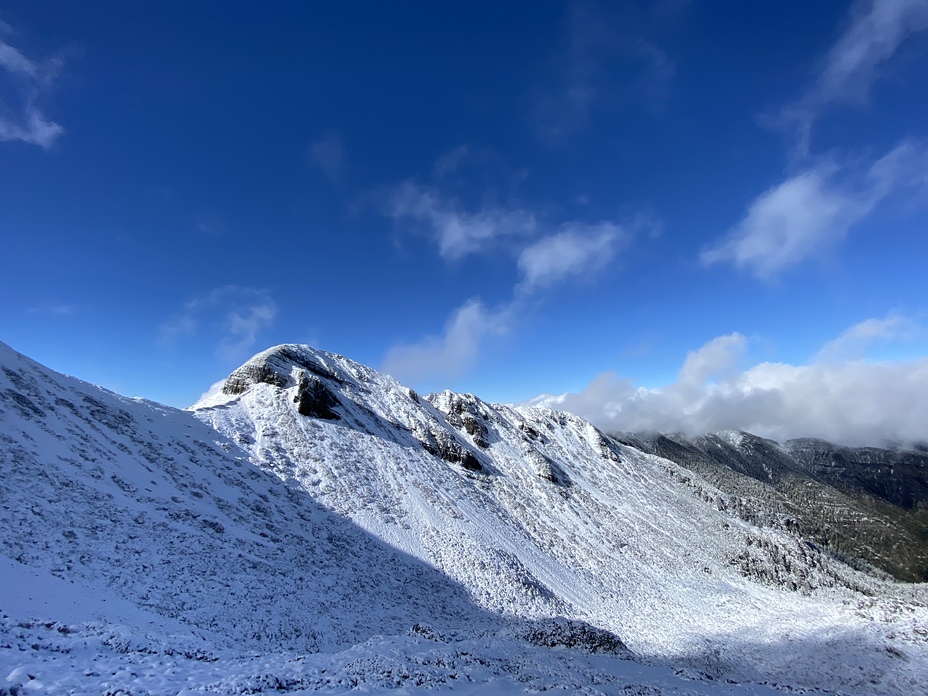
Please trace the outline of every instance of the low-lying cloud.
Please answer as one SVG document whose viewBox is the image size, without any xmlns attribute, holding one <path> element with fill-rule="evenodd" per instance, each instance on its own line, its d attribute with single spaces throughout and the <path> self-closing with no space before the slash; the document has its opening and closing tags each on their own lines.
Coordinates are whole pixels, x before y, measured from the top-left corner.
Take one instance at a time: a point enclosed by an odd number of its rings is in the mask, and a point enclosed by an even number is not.
<svg viewBox="0 0 928 696">
<path fill-rule="evenodd" d="M 866 343 L 900 336 L 903 329 L 911 334 L 915 323 L 895 314 L 882 319 L 871 319 L 852 327 L 821 351 L 829 360 L 818 358 L 805 365 L 765 362 L 741 370 L 749 340 L 737 333 L 719 337 L 687 355 L 675 382 L 660 388 L 643 388 L 611 372 L 598 375 L 583 391 L 541 401 L 584 417 L 606 430 L 617 432 L 680 432 L 691 435 L 728 430 L 742 430 L 780 441 L 801 437 L 815 437 L 851 445 L 879 445 L 928 441 L 928 357 L 898 361 L 872 361 L 861 358 L 841 361 L 832 360 L 850 346 L 863 351 Z"/>
</svg>

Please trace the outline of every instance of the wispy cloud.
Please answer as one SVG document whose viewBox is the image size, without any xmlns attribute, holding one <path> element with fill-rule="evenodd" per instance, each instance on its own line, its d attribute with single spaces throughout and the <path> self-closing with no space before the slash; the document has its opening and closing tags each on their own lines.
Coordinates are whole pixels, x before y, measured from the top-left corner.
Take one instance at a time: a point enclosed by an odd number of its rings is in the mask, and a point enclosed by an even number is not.
<svg viewBox="0 0 928 696">
<path fill-rule="evenodd" d="M 0 95 L 0 141 L 19 141 L 48 149 L 64 131 L 63 127 L 46 117 L 40 105 L 41 100 L 48 94 L 55 78 L 63 66 L 61 58 L 53 58 L 41 61 L 31 59 L 9 43 L 0 39 L 0 68 L 12 77 L 8 84 L 13 86 L 9 93 Z"/>
<path fill-rule="evenodd" d="M 568 5 L 565 21 L 566 45 L 556 61 L 550 84 L 536 94 L 533 121 L 538 138 L 551 145 L 561 144 L 588 125 L 596 108 L 625 102 L 631 93 L 640 98 L 647 108 L 665 100 L 671 80 L 675 73 L 675 63 L 654 39 L 654 25 L 675 19 L 679 11 L 646 12 L 630 3 L 614 4 L 576 0 Z"/>
<path fill-rule="evenodd" d="M 928 147 L 923 143 L 905 140 L 884 156 L 863 168 L 856 165 L 839 166 L 833 161 L 825 161 L 792 176 L 761 194 L 751 203 L 745 216 L 724 238 L 702 252 L 701 259 L 705 265 L 728 262 L 768 280 L 785 269 L 821 254 L 844 238 L 851 227 L 868 216 L 883 199 L 899 188 L 924 186 L 928 163 Z"/>
<path fill-rule="evenodd" d="M 340 134 L 336 131 L 330 131 L 321 139 L 311 144 L 308 155 L 311 162 L 321 170 L 329 180 L 336 184 L 340 184 L 344 177 L 346 169 L 345 149 Z"/>
<path fill-rule="evenodd" d="M 454 311 L 440 336 L 430 336 L 416 343 L 395 346 L 388 353 L 383 362 L 382 369 L 400 380 L 415 385 L 422 381 L 439 377 L 445 379 L 457 377 L 472 368 L 476 362 L 483 343 L 488 338 L 505 334 L 512 323 L 512 306 L 495 311 L 487 310 L 479 300 L 472 299 Z"/>
<path fill-rule="evenodd" d="M 831 48 L 809 87 L 797 101 L 787 106 L 774 120 L 795 128 L 799 150 L 803 155 L 809 152 L 814 123 L 827 108 L 839 104 L 863 104 L 868 100 L 873 84 L 879 79 L 886 65 L 904 42 L 912 35 L 928 29 L 928 2 L 924 0 L 859 0 L 852 7 L 847 28 L 840 38 Z"/>
<path fill-rule="evenodd" d="M 557 397 L 555 405 L 587 418 L 603 428 L 614 431 L 652 431 L 697 434 L 727 430 L 743 430 L 781 441 L 797 437 L 819 437 L 842 443 L 863 444 L 907 443 L 928 440 L 928 356 L 909 361 L 879 362 L 864 360 L 864 344 L 875 339 L 892 340 L 915 325 L 912 320 L 896 315 L 861 322 L 824 347 L 816 360 L 804 365 L 764 362 L 741 370 L 749 340 L 737 333 L 716 338 L 688 354 L 675 382 L 656 390 L 639 387 L 611 372 L 598 375 L 582 392 Z M 834 360 L 853 344 L 856 359 Z"/>
<path fill-rule="evenodd" d="M 411 181 L 406 181 L 391 192 L 388 203 L 388 214 L 396 221 L 404 220 L 418 222 L 436 239 L 440 255 L 447 260 L 457 260 L 486 249 L 501 237 L 527 235 L 536 230 L 536 220 L 534 215 L 520 208 L 506 208 L 490 206 L 474 211 L 466 210 L 456 198 L 445 196 L 436 189 L 423 187 Z"/>
<path fill-rule="evenodd" d="M 520 254 L 517 263 L 522 279 L 513 289 L 513 299 L 493 310 L 488 310 L 479 300 L 473 299 L 453 311 L 441 336 L 429 336 L 421 341 L 392 348 L 383 362 L 383 369 L 401 380 L 415 385 L 426 379 L 454 379 L 472 368 L 488 341 L 508 333 L 527 308 L 530 298 L 557 284 L 579 276 L 589 277 L 609 264 L 622 244 L 627 243 L 629 236 L 619 225 L 606 221 L 595 224 L 587 224 L 575 221 L 560 225 L 559 231 L 526 246 Z"/>
<path fill-rule="evenodd" d="M 72 305 L 63 303 L 52 303 L 54 304 L 41 305 L 30 307 L 26 311 L 31 314 L 41 314 L 57 316 L 61 317 L 74 315 L 78 311 L 76 307 Z"/>
<path fill-rule="evenodd" d="M 518 291 L 525 293 L 549 286 L 571 276 L 586 275 L 601 270 L 611 262 L 619 245 L 626 239 L 621 227 L 611 222 L 604 221 L 593 225 L 574 222 L 563 225 L 560 232 L 539 240 L 523 250 L 518 259 L 518 266 L 523 278 Z"/>
<path fill-rule="evenodd" d="M 610 264 L 620 249 L 638 232 L 656 234 L 660 224 L 652 213 L 638 213 L 626 227 L 608 220 L 592 223 L 576 220 L 552 224 L 544 213 L 515 205 L 486 204 L 468 209 L 457 197 L 443 193 L 451 188 L 467 188 L 466 182 L 459 186 L 462 170 L 472 167 L 492 171 L 491 178 L 507 171 L 497 155 L 488 151 L 476 151 L 461 145 L 435 163 L 433 184 L 427 187 L 408 180 L 389 192 L 383 212 L 400 224 L 417 224 L 436 240 L 440 257 L 453 262 L 473 254 L 501 248 L 514 258 L 519 280 L 515 283 L 509 300 L 489 310 L 479 299 L 472 299 L 452 312 L 441 334 L 428 336 L 424 340 L 392 347 L 384 361 L 382 369 L 414 385 L 422 379 L 455 378 L 471 368 L 488 341 L 507 332 L 543 293 L 554 285 L 581 277 L 588 280 Z M 494 200 L 492 192 L 484 191 L 475 198 Z M 471 180 L 483 181 L 478 172 L 467 171 Z"/>
<path fill-rule="evenodd" d="M 260 332 L 271 326 L 277 313 L 277 306 L 266 290 L 232 285 L 217 288 L 186 303 L 181 311 L 160 328 L 160 338 L 162 345 L 171 345 L 184 337 L 205 336 L 217 341 L 216 352 L 225 360 L 236 360 L 244 357 L 246 352 L 253 347 Z"/>
<path fill-rule="evenodd" d="M 862 359 L 873 345 L 907 340 L 924 334 L 924 329 L 912 319 L 897 312 L 893 312 L 884 317 L 867 319 L 847 329 L 835 339 L 829 342 L 819 351 L 816 361 L 826 363 Z"/>
<path fill-rule="evenodd" d="M 197 230 L 205 235 L 218 236 L 224 232 L 225 226 L 220 216 L 215 211 L 205 210 L 197 214 L 194 219 L 194 224 Z"/>
</svg>

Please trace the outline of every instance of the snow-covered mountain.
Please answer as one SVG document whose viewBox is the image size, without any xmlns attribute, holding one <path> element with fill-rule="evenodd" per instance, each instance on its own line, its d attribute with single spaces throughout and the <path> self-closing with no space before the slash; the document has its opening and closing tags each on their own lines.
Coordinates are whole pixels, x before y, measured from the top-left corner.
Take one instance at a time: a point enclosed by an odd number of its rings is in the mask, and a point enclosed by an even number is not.
<svg viewBox="0 0 928 696">
<path fill-rule="evenodd" d="M 60 693 L 141 693 L 348 690 L 488 689 L 509 693 L 557 688 L 590 693 L 763 693 L 768 686 L 859 693 L 913 693 L 928 681 L 928 592 L 924 585 L 897 585 L 841 564 L 780 524 L 752 523 L 737 513 L 738 500 L 678 464 L 617 441 L 577 417 L 550 409 L 490 405 L 473 396 L 446 392 L 426 397 L 344 357 L 296 345 L 278 346 L 256 356 L 230 375 L 221 391 L 186 412 L 119 396 L 48 370 L 0 344 L 0 552 L 0 611 L 0 680 L 9 673 L 9 686 Z"/>
</svg>

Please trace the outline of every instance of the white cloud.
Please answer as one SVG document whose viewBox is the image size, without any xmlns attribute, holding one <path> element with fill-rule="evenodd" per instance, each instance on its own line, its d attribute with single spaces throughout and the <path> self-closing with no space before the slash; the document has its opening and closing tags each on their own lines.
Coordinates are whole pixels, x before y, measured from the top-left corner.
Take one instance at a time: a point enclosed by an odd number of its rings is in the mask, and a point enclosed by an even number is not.
<svg viewBox="0 0 928 696">
<path fill-rule="evenodd" d="M 699 350 L 689 351 L 683 364 L 678 374 L 678 383 L 682 385 L 702 385 L 713 379 L 728 374 L 734 367 L 746 349 L 747 341 L 739 332 L 715 338 L 703 345 Z"/>
<path fill-rule="evenodd" d="M 487 338 L 504 334 L 509 330 L 513 308 L 507 307 L 495 312 L 489 311 L 477 300 L 470 300 L 453 312 L 441 336 L 431 336 L 415 344 L 394 346 L 388 353 L 381 368 L 401 381 L 415 385 L 423 380 L 439 378 L 446 379 L 457 377 L 473 367 L 477 360 L 480 349 Z"/>
<path fill-rule="evenodd" d="M 344 147 L 340 136 L 337 132 L 333 131 L 326 134 L 324 138 L 311 144 L 309 151 L 309 156 L 312 163 L 321 169 L 328 179 L 337 184 L 341 182 L 344 176 L 346 164 Z"/>
<path fill-rule="evenodd" d="M 526 292 L 551 285 L 567 277 L 592 273 L 602 269 L 612 260 L 619 242 L 625 238 L 622 229 L 613 223 L 604 221 L 593 225 L 573 222 L 563 225 L 561 232 L 544 238 L 525 248 L 519 256 L 518 266 L 524 278 L 519 287 L 521 291 Z"/>
<path fill-rule="evenodd" d="M 818 437 L 845 444 L 909 443 L 928 439 L 928 356 L 909 361 L 877 362 L 861 359 L 868 341 L 895 338 L 910 330 L 914 322 L 898 315 L 861 322 L 822 348 L 821 358 L 804 365 L 764 362 L 740 371 L 736 366 L 744 357 L 747 340 L 739 334 L 718 337 L 688 355 L 675 382 L 662 388 L 644 389 L 609 372 L 599 375 L 582 392 L 558 397 L 553 405 L 577 413 L 609 431 L 641 431 L 682 432 L 693 435 L 724 430 L 742 430 L 781 441 L 798 437 Z M 852 345 L 858 359 L 835 362 L 837 355 Z"/>
<path fill-rule="evenodd" d="M 458 260 L 470 254 L 481 251 L 500 237 L 530 234 L 536 229 L 535 217 L 525 210 L 490 207 L 474 212 L 462 211 L 457 199 L 445 197 L 436 190 L 421 187 L 408 180 L 395 189 L 390 197 L 388 212 L 395 220 L 408 219 L 425 224 L 431 234 L 435 235 L 441 256 L 450 260 Z"/>
<path fill-rule="evenodd" d="M 882 318 L 871 318 L 852 326 L 835 339 L 827 343 L 817 354 L 817 361 L 822 363 L 861 359 L 869 348 L 875 344 L 903 340 L 916 336 L 921 332 L 920 328 L 913 320 L 898 313 L 892 313 Z"/>
<path fill-rule="evenodd" d="M 40 98 L 47 93 L 62 64 L 59 59 L 52 59 L 41 62 L 31 60 L 16 48 L 5 41 L 0 41 L 0 68 L 11 75 L 19 93 L 15 95 L 0 95 L 0 141 L 19 141 L 40 146 L 47 150 L 64 131 L 62 127 L 45 116 L 39 105 Z M 10 100 L 17 102 L 17 106 L 13 107 L 8 104 Z"/>
<path fill-rule="evenodd" d="M 924 0 L 859 0 L 852 8 L 847 29 L 830 50 L 812 85 L 798 101 L 784 109 L 777 120 L 795 127 L 798 135 L 800 151 L 805 155 L 809 151 L 812 127 L 815 121 L 828 106 L 841 103 L 866 103 L 873 85 L 879 78 L 883 68 L 904 41 L 912 35 L 928 29 L 928 2 Z"/>
<path fill-rule="evenodd" d="M 766 191 L 752 202 L 746 215 L 723 241 L 701 253 L 701 261 L 707 265 L 722 261 L 729 261 L 739 268 L 746 268 L 762 278 L 768 278 L 787 267 L 798 263 L 821 252 L 825 248 L 844 237 L 849 227 L 869 212 L 869 205 L 833 184 L 828 166 L 821 166 L 794 176 Z"/>
<path fill-rule="evenodd" d="M 215 289 L 186 303 L 182 311 L 161 327 L 160 338 L 162 345 L 173 345 L 177 340 L 187 337 L 209 335 L 217 341 L 217 353 L 225 360 L 232 361 L 245 357 L 246 352 L 253 347 L 257 340 L 258 334 L 272 324 L 277 312 L 277 307 L 267 291 L 253 288 L 231 285 L 227 285 Z"/>
<path fill-rule="evenodd" d="M 762 278 L 769 278 L 789 267 L 821 254 L 843 239 L 851 227 L 869 215 L 876 205 L 897 189 L 924 185 L 928 160 L 928 149 L 923 142 L 904 141 L 860 173 L 849 166 L 843 169 L 830 162 L 825 162 L 792 176 L 761 194 L 751 204 L 746 215 L 726 237 L 701 253 L 701 261 L 707 265 L 727 261 Z"/>
<path fill-rule="evenodd" d="M 824 67 L 818 79 L 815 92 L 817 101 L 825 102 L 843 100 L 865 100 L 872 85 L 877 78 L 880 66 L 887 61 L 910 35 L 928 29 L 928 3 L 924 0 L 869 0 L 859 2 L 853 7 L 851 24 L 829 53 Z"/>
</svg>

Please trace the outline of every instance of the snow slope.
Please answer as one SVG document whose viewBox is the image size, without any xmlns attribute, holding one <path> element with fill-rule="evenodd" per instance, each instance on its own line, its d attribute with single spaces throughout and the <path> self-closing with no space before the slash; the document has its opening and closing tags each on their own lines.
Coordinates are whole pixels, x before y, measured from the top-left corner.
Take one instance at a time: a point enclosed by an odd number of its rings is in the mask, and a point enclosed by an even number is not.
<svg viewBox="0 0 928 696">
<path fill-rule="evenodd" d="M 231 376 L 225 392 L 195 407 L 198 416 L 248 448 L 255 463 L 398 548 L 431 564 L 466 587 L 475 601 L 492 612 L 531 617 L 570 615 L 617 634 L 641 657 L 697 666 L 740 679 L 800 679 L 828 688 L 869 688 L 844 669 L 848 649 L 859 651 L 858 662 L 879 661 L 880 684 L 926 675 L 921 635 L 907 628 L 902 650 L 914 649 L 911 660 L 884 651 L 890 633 L 900 637 L 900 625 L 886 626 L 858 613 L 862 590 L 879 597 L 874 604 L 896 607 L 895 588 L 849 570 L 782 532 L 757 528 L 719 510 L 722 493 L 666 461 L 619 444 L 576 416 L 546 409 L 491 406 L 472 396 L 446 392 L 424 399 L 387 377 L 343 357 L 300 346 L 280 346 L 261 353 Z M 330 405 L 327 419 L 304 415 L 308 382 Z M 429 452 L 444 437 L 451 452 L 442 459 Z"/>
<path fill-rule="evenodd" d="M 120 396 L 47 370 L 0 343 L 0 686 L 53 693 L 134 693 L 391 690 L 491 688 L 506 693 L 555 688 L 596 693 L 761 693 L 761 684 L 862 693 L 912 693 L 928 680 L 928 614 L 925 587 L 888 584 L 846 568 L 784 532 L 752 526 L 729 514 L 724 494 L 669 461 L 620 445 L 577 417 L 546 409 L 501 407 L 449 392 L 422 398 L 386 376 L 339 356 L 301 346 L 280 346 L 261 353 L 231 375 L 223 391 L 187 412 Z"/>
</svg>

